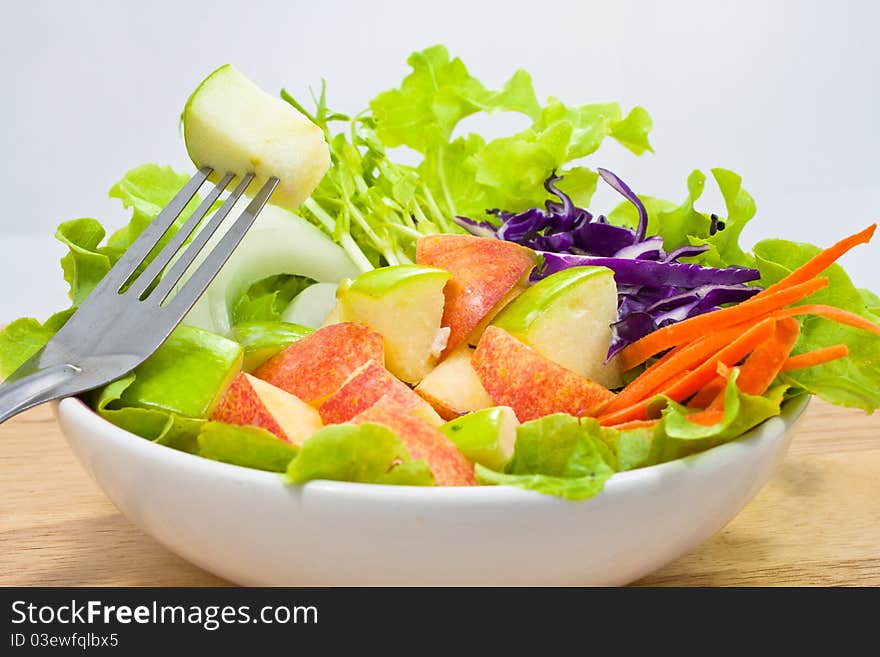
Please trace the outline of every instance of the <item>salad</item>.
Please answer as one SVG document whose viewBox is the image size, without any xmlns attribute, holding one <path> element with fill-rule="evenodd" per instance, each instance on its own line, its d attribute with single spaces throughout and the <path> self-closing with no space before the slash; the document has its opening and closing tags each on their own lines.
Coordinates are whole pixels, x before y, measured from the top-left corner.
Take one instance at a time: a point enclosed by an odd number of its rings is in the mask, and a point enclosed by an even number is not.
<svg viewBox="0 0 880 657">
<path fill-rule="evenodd" d="M 876 224 L 825 248 L 783 239 L 763 240 L 749 253 L 739 245 L 740 233 L 757 211 L 738 174 L 722 168 L 710 171 L 726 207 L 711 215 L 695 208 L 709 178 L 698 169 L 689 174 L 683 201 L 640 196 L 614 173 L 588 162 L 606 139 L 637 155 L 651 151 L 649 112 L 608 102 L 569 106 L 553 96 L 539 103 L 529 75 L 520 69 L 497 90 L 486 87 L 440 45 L 410 55 L 411 70 L 398 87 L 377 95 L 352 117 L 329 109 L 324 83 L 308 104 L 285 91 L 272 98 L 229 65 L 216 70 L 192 93 L 181 118 L 188 153 L 196 165 L 281 179 L 272 202 L 184 322 L 150 358 L 126 376 L 86 395 L 84 400 L 105 420 L 159 444 L 239 466 L 280 473 L 292 486 L 316 479 L 403 485 L 511 485 L 579 501 L 597 494 L 614 473 L 678 459 L 736 439 L 775 414 L 792 397 L 807 394 L 870 413 L 880 407 L 880 297 L 855 286 L 835 261 L 850 249 L 870 241 Z M 190 176 L 148 163 L 128 172 L 109 192 L 133 212 L 128 224 L 109 234 L 95 218 L 62 222 L 55 236 L 69 248 L 61 263 L 72 305 L 44 321 L 17 319 L 0 332 L 0 376 L 7 376 L 48 341 Z M 492 139 L 458 130 L 468 115 L 522 113 L 531 125 L 518 133 Z M 598 185 L 608 185 L 622 197 L 605 215 L 587 209 Z M 398 146 L 416 152 L 419 164 L 403 164 Z M 200 200 L 195 198 L 166 239 L 183 223 Z"/>
</svg>

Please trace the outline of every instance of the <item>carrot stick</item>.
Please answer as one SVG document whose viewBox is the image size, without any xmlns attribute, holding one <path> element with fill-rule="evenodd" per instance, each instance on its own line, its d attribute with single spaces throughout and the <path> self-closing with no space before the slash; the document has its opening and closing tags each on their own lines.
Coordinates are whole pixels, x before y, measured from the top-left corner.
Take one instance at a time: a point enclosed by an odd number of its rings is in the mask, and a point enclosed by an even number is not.
<svg viewBox="0 0 880 657">
<path fill-rule="evenodd" d="M 763 395 L 780 372 L 799 336 L 799 324 L 791 318 L 784 318 L 777 323 L 774 335 L 757 346 L 741 367 L 737 380 L 737 386 L 742 392 L 753 395 Z M 688 406 L 708 410 L 714 408 L 723 408 L 724 393 L 729 376 L 729 371 L 727 367 L 720 364 L 718 375 L 699 391 L 691 400 Z"/>
<path fill-rule="evenodd" d="M 666 386 L 657 393 L 668 397 L 674 401 L 680 402 L 698 391 L 715 376 L 719 362 L 731 367 L 755 349 L 757 345 L 770 337 L 774 333 L 776 320 L 772 318 L 765 318 L 744 332 L 694 370 L 676 382 Z M 638 401 L 626 408 L 614 412 L 601 414 L 598 419 L 601 425 L 608 426 L 639 419 L 647 419 L 647 409 L 651 398 Z"/>
<path fill-rule="evenodd" d="M 709 360 L 696 369 L 686 378 L 662 390 L 661 394 L 668 396 L 675 401 L 679 402 L 693 394 L 714 377 L 720 365 L 731 367 L 748 354 L 752 353 L 760 344 L 772 337 L 775 331 L 776 320 L 768 318 L 756 324 L 738 337 Z"/>
<path fill-rule="evenodd" d="M 717 375 L 693 397 L 687 405 L 693 408 L 705 409 L 709 407 L 717 397 L 723 393 L 725 389 L 727 381 L 727 377 L 722 375 Z"/>
<path fill-rule="evenodd" d="M 720 396 L 723 401 L 723 393 L 725 389 L 731 373 L 731 368 L 720 362 L 717 365 L 717 375 L 705 386 L 689 401 L 688 406 L 692 408 L 706 409 L 713 405 L 717 405 Z"/>
<path fill-rule="evenodd" d="M 722 417 L 725 406 L 726 385 L 731 375 L 731 369 L 719 361 L 717 369 L 717 374 L 707 386 L 702 389 L 698 395 L 708 390 L 707 395 L 710 395 L 701 412 L 706 413 L 705 416 L 697 415 L 693 421 L 697 424 L 703 423 L 709 425 L 717 423 L 721 419 L 717 416 L 717 411 L 721 411 Z M 693 401 L 698 398 L 696 395 L 689 404 L 689 406 L 697 406 Z M 714 385 L 714 389 L 709 387 Z M 701 418 L 705 417 L 705 421 Z"/>
<path fill-rule="evenodd" d="M 703 410 L 687 415 L 686 419 L 690 422 L 702 426 L 711 426 L 717 424 L 724 418 L 723 396 L 720 407 L 716 407 L 714 404 Z"/>
<path fill-rule="evenodd" d="M 795 370 L 807 368 L 819 365 L 844 357 L 848 355 L 848 347 L 844 344 L 838 344 L 789 357 L 782 366 L 781 371 L 785 372 Z"/>
<path fill-rule="evenodd" d="M 763 395 L 777 376 L 795 344 L 799 334 L 799 324 L 790 317 L 777 321 L 773 336 L 757 345 L 741 367 L 736 382 L 737 386 L 742 392 L 753 395 Z M 691 399 L 689 406 L 706 410 L 723 408 L 725 390 L 730 373 L 727 367 L 719 363 L 718 374 Z"/>
<path fill-rule="evenodd" d="M 799 324 L 790 317 L 777 321 L 775 333 L 767 340 L 758 345 L 741 367 L 737 380 L 737 386 L 742 392 L 753 395 L 760 395 L 764 394 L 781 370 L 797 340 L 799 333 Z M 696 394 L 689 403 L 691 407 L 707 409 L 719 406 L 719 402 L 723 403 L 723 397 L 729 374 L 725 366 L 723 372 L 719 371 L 719 374 Z"/>
<path fill-rule="evenodd" d="M 874 223 L 856 234 L 846 237 L 830 247 L 822 251 L 804 264 L 779 281 L 753 297 L 753 300 L 763 295 L 771 295 L 779 290 L 791 287 L 813 278 L 826 269 L 844 254 L 856 246 L 870 241 L 878 225 Z"/>
<path fill-rule="evenodd" d="M 798 322 L 791 318 L 785 318 L 777 322 L 776 331 L 773 337 L 755 348 L 742 366 L 736 382 L 739 389 L 746 394 L 755 395 L 763 395 L 775 379 L 786 361 L 798 338 L 800 330 Z"/>
<path fill-rule="evenodd" d="M 819 304 L 805 304 L 783 309 L 774 313 L 773 316 L 778 318 L 795 316 L 807 314 L 820 316 L 838 323 L 880 334 L 880 326 L 861 316 L 834 306 Z"/>
<path fill-rule="evenodd" d="M 632 381 L 603 409 L 602 414 L 613 412 L 627 407 L 650 396 L 661 387 L 669 383 L 671 379 L 683 370 L 691 369 L 704 361 L 749 328 L 746 323 L 726 330 L 711 333 L 690 343 L 681 345 L 654 364 L 646 369 L 641 375 Z"/>
<path fill-rule="evenodd" d="M 816 278 L 767 294 L 761 293 L 737 305 L 707 313 L 661 328 L 641 338 L 624 349 L 620 353 L 621 366 L 625 370 L 637 366 L 658 352 L 721 329 L 752 320 L 756 320 L 804 298 L 828 285 L 828 279 Z"/>
<path fill-rule="evenodd" d="M 797 323 L 790 319 L 794 315 L 807 314 L 819 315 L 852 326 L 880 333 L 880 327 L 861 317 L 833 306 L 806 304 L 775 312 L 772 317 L 781 318 L 777 328 L 777 335 L 772 339 L 758 346 L 742 366 L 737 382 L 738 388 L 748 394 L 759 395 L 764 394 L 779 372 L 809 367 L 846 356 L 848 351 L 845 345 L 837 345 L 790 358 L 789 355 L 798 338 L 799 330 Z M 708 384 L 691 400 L 690 405 L 699 408 L 707 408 L 721 391 L 726 382 L 719 377 Z"/>
<path fill-rule="evenodd" d="M 678 402 L 697 392 L 700 388 L 713 378 L 717 371 L 717 366 L 719 362 L 729 367 L 733 366 L 744 357 L 754 351 L 756 347 L 769 338 L 774 334 L 776 321 L 770 317 L 756 324 L 741 335 L 719 352 L 711 359 L 696 369 L 685 379 L 662 391 L 663 394 Z"/>
</svg>

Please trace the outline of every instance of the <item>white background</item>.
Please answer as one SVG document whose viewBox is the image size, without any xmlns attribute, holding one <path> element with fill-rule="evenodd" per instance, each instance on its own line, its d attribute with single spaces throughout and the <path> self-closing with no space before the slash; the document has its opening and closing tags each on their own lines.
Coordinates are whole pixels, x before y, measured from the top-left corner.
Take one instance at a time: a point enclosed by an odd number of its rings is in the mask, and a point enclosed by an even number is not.
<svg viewBox="0 0 880 657">
<path fill-rule="evenodd" d="M 758 215 L 743 237 L 747 245 L 771 235 L 827 244 L 880 218 L 880 11 L 873 1 L 749 2 L 612 2 L 572 1 L 485 2 L 452 0 L 380 2 L 213 0 L 209 2 L 2 1 L 0 136 L 0 182 L 0 321 L 24 314 L 42 316 L 67 304 L 58 259 L 62 252 L 51 236 L 58 221 L 90 215 L 116 227 L 127 215 L 105 192 L 127 169 L 145 162 L 158 162 L 189 170 L 176 122 L 186 97 L 203 77 L 219 65 L 230 61 L 270 92 L 286 87 L 298 96 L 325 76 L 333 107 L 356 112 L 377 92 L 396 85 L 408 71 L 404 61 L 410 52 L 442 41 L 486 84 L 497 87 L 519 66 L 531 71 L 540 99 L 552 94 L 569 103 L 618 100 L 626 107 L 643 104 L 653 116 L 655 154 L 636 159 L 611 142 L 589 160 L 615 170 L 639 192 L 680 200 L 690 169 L 723 166 L 739 172 L 758 203 Z M 844 262 L 857 284 L 880 289 L 880 242 L 849 255 Z M 716 193 L 707 193 L 702 204 L 705 210 L 724 210 Z M 608 209 L 614 197 L 602 194 L 596 197 L 595 208 Z M 520 126 L 502 117 L 499 122 L 479 122 L 514 129 Z"/>
</svg>

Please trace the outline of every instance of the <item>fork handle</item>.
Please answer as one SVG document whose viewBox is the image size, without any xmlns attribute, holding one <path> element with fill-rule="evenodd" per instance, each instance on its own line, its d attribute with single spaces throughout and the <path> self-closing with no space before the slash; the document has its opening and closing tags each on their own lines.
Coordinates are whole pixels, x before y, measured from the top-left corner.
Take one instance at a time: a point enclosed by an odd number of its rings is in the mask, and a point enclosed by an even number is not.
<svg viewBox="0 0 880 657">
<path fill-rule="evenodd" d="M 0 383 L 0 424 L 12 417 L 35 406 L 63 395 L 60 391 L 62 386 L 80 371 L 77 367 L 69 364 L 63 364 L 44 369 L 11 381 Z"/>
</svg>

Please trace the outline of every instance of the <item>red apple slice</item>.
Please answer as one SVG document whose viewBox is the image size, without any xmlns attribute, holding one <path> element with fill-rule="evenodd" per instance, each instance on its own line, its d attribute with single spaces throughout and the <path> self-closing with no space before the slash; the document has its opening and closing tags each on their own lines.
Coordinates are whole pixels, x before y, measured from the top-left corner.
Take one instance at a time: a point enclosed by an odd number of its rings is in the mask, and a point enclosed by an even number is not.
<svg viewBox="0 0 880 657">
<path fill-rule="evenodd" d="M 472 365 L 495 404 L 512 407 L 522 422 L 561 412 L 580 417 L 593 415 L 615 395 L 601 385 L 580 376 L 543 356 L 498 327 L 490 326 L 486 330 L 477 347 L 472 360 Z"/>
<path fill-rule="evenodd" d="M 404 406 L 392 396 L 383 396 L 374 404 L 350 420 L 356 424 L 370 422 L 384 425 L 395 431 L 407 447 L 412 458 L 424 460 L 430 468 L 437 484 L 443 486 L 462 486 L 475 485 L 474 467 L 448 438 L 436 427 L 429 424 L 415 414 L 412 409 Z"/>
<path fill-rule="evenodd" d="M 417 395 L 405 384 L 378 363 L 371 361 L 355 371 L 337 391 L 323 402 L 319 408 L 320 415 L 325 424 L 336 424 L 350 421 L 354 417 L 374 404 L 381 398 L 387 396 L 404 409 L 419 409 L 424 418 L 439 426 L 443 421 L 426 401 Z"/>
<path fill-rule="evenodd" d="M 260 427 L 289 442 L 298 446 L 322 426 L 320 416 L 315 409 L 293 395 L 264 381 L 245 373 L 240 373 L 226 391 L 220 402 L 212 413 L 210 419 L 230 424 Z"/>
<path fill-rule="evenodd" d="M 354 371 L 369 361 L 384 363 L 384 341 L 381 335 L 362 325 L 354 323 L 341 323 L 324 327 L 290 345 L 258 368 L 254 375 L 292 394 L 314 406 L 318 406 L 339 388 Z"/>
<path fill-rule="evenodd" d="M 449 353 L 465 340 L 487 315 L 498 312 L 503 308 L 502 300 L 510 301 L 515 295 L 510 292 L 519 285 L 523 285 L 538 260 L 534 251 L 511 242 L 465 235 L 440 234 L 421 237 L 418 241 L 416 257 L 417 263 L 433 266 L 450 272 L 452 277 L 444 289 L 445 303 L 442 325 L 451 329 L 445 352 Z"/>
</svg>

